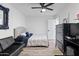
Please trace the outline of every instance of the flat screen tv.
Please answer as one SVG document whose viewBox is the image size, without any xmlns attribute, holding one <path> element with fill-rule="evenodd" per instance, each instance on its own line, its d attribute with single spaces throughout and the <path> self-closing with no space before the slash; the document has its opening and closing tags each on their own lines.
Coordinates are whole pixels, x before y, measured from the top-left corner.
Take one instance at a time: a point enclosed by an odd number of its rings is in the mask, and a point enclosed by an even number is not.
<svg viewBox="0 0 79 59">
<path fill-rule="evenodd" d="M 74 23 L 76 24 L 70 24 L 70 35 L 74 36 L 79 35 L 79 23 Z"/>
</svg>

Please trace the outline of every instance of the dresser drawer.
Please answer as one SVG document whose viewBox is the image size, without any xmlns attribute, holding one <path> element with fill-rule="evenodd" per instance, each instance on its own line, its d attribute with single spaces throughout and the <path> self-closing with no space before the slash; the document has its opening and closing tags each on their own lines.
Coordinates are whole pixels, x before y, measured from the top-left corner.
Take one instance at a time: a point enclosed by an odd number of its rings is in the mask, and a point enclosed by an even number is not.
<svg viewBox="0 0 79 59">
<path fill-rule="evenodd" d="M 62 43 L 63 45 L 63 33 L 59 32 L 60 33 L 56 33 L 56 39 Z"/>
<path fill-rule="evenodd" d="M 63 28 L 63 25 L 61 24 L 59 25 L 58 25 L 55 27 L 62 28 Z"/>
<path fill-rule="evenodd" d="M 61 43 L 57 40 L 56 44 L 57 46 L 61 51 L 62 52 L 64 52 L 63 48 L 63 44 Z"/>
</svg>

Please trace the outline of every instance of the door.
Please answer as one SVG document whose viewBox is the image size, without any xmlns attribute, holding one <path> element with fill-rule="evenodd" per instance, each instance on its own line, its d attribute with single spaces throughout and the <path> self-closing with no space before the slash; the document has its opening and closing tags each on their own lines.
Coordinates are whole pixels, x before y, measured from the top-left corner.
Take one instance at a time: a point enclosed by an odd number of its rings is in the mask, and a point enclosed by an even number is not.
<svg viewBox="0 0 79 59">
<path fill-rule="evenodd" d="M 55 40 L 56 38 L 56 25 L 59 24 L 59 19 L 57 17 L 56 19 L 50 20 L 48 20 L 48 39 L 52 39 Z"/>
</svg>

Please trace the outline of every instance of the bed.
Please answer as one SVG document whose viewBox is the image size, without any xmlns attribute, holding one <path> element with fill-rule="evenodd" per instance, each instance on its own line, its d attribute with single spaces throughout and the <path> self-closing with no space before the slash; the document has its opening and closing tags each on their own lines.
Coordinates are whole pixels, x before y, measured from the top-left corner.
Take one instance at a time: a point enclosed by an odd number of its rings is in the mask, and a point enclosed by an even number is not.
<svg viewBox="0 0 79 59">
<path fill-rule="evenodd" d="M 36 34 L 32 33 L 34 34 L 28 39 L 27 46 L 43 46 L 48 47 L 49 46 L 49 42 L 46 35 L 42 34 Z M 16 38 L 20 35 L 25 32 L 27 32 L 25 28 L 23 27 L 18 27 L 14 29 L 14 38 Z"/>
<path fill-rule="evenodd" d="M 36 34 L 35 34 L 31 36 L 28 40 L 27 46 L 48 46 L 48 40 L 46 35 Z"/>
</svg>

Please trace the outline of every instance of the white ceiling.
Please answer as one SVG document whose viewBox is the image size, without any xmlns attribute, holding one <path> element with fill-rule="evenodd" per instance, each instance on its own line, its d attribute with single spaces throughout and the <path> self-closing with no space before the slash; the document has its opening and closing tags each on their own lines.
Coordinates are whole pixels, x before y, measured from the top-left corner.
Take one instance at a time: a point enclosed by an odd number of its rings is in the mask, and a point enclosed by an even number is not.
<svg viewBox="0 0 79 59">
<path fill-rule="evenodd" d="M 53 9 L 55 9 L 53 11 L 47 10 L 45 10 L 47 11 L 43 13 L 39 12 L 42 10 L 40 9 L 31 9 L 31 7 L 39 7 L 40 6 L 39 3 L 15 3 L 10 5 L 12 5 L 12 6 L 16 8 L 26 16 L 51 16 L 56 15 L 61 12 L 62 12 L 63 8 L 69 4 L 65 3 L 55 3 L 54 5 L 48 6 Z"/>
</svg>

